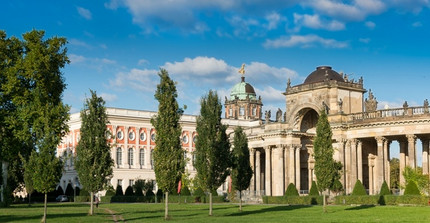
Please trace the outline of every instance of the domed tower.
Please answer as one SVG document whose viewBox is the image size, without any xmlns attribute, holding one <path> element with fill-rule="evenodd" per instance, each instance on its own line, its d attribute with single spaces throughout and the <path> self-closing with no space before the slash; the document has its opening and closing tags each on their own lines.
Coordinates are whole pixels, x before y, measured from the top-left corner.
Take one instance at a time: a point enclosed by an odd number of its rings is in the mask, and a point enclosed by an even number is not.
<svg viewBox="0 0 430 223">
<path fill-rule="evenodd" d="M 261 119 L 261 111 L 262 105 L 261 96 L 257 99 L 255 91 L 253 87 L 249 83 L 245 82 L 244 72 L 244 66 L 243 64 L 239 73 L 242 73 L 241 82 L 237 83 L 232 89 L 230 95 L 230 99 L 225 98 L 225 118 L 232 119 L 239 119 L 252 120 Z"/>
</svg>

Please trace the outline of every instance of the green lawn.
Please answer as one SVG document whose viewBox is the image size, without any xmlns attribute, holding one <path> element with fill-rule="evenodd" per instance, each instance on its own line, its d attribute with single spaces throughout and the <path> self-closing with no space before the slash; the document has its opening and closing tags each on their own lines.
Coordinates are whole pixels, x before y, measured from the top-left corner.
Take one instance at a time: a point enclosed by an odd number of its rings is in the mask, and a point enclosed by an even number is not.
<svg viewBox="0 0 430 223">
<path fill-rule="evenodd" d="M 231 222 L 235 223 L 244 222 L 313 222 L 317 223 L 322 222 L 430 222 L 430 207 L 392 206 L 328 206 L 328 213 L 322 213 L 322 206 L 294 206 L 272 205 L 246 205 L 243 212 L 238 212 L 238 206 L 231 204 L 214 204 L 214 216 L 208 218 L 208 204 L 170 204 L 169 207 L 170 222 Z M 113 222 L 112 216 L 108 211 L 108 209 L 115 212 L 117 220 L 123 219 L 128 222 L 164 222 L 164 208 L 163 204 L 101 204 L 95 212 L 96 216 L 88 216 L 89 205 L 85 204 L 61 203 L 51 203 L 48 207 L 48 222 Z M 43 214 L 43 204 L 38 204 L 30 207 L 26 205 L 14 205 L 9 208 L 0 208 L 0 222 L 39 222 Z"/>
</svg>

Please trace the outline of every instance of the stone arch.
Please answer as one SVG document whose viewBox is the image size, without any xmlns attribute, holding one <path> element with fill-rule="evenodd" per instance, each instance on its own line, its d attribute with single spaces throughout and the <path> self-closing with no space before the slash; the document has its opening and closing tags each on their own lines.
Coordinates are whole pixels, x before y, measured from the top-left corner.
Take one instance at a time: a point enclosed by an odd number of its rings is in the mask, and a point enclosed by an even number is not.
<svg viewBox="0 0 430 223">
<path fill-rule="evenodd" d="M 321 104 L 321 107 L 314 104 L 306 103 L 299 106 L 291 113 L 292 115 L 290 116 L 289 125 L 292 126 L 293 130 L 297 131 L 301 131 L 304 130 L 305 132 L 310 128 L 304 129 L 302 129 L 302 123 L 304 119 L 307 114 L 311 116 L 311 117 L 307 117 L 312 119 L 312 116 L 317 117 L 319 117 L 320 113 L 320 112 L 323 108 Z"/>
</svg>

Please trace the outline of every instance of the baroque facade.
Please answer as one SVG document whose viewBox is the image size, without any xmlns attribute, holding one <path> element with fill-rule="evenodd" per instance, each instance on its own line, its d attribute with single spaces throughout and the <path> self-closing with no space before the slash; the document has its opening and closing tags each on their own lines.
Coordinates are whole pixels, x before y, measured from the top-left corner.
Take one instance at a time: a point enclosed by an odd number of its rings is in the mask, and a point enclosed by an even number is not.
<svg viewBox="0 0 430 223">
<path fill-rule="evenodd" d="M 285 91 L 285 113 L 279 108 L 272 120 L 270 111 L 262 112 L 262 99 L 256 95 L 253 86 L 245 82 L 244 68 L 241 69 L 242 77 L 241 81 L 233 87 L 229 98 L 225 98 L 225 117 L 222 121 L 229 125 L 228 133 L 232 133 L 235 126 L 242 126 L 247 134 L 251 165 L 254 173 L 249 190 L 250 194 L 279 196 L 284 194 L 288 184 L 293 183 L 301 193 L 307 193 L 313 180 L 316 180 L 314 172 L 313 141 L 316 131 L 316 124 L 321 111 L 326 111 L 333 133 L 334 159 L 342 163 L 342 182 L 346 193 L 350 194 L 356 181 L 360 180 L 371 194 L 377 194 L 383 182 L 390 183 L 390 145 L 392 141 L 399 141 L 400 172 L 407 166 L 417 168 L 417 139 L 422 143 L 422 166 L 424 175 L 430 173 L 429 158 L 430 117 L 427 99 L 420 107 L 409 107 L 406 102 L 402 108 L 377 110 L 377 101 L 372 92 L 365 90 L 362 77 L 358 80 L 349 80 L 347 75 L 340 74 L 328 66 L 320 66 L 308 76 L 302 84 L 292 86 L 288 79 Z M 136 179 L 156 180 L 152 165 L 152 150 L 156 144 L 153 140 L 155 132 L 149 121 L 156 112 L 111 108 L 106 109 L 111 124 L 106 127 L 117 137 L 109 140 L 112 144 L 111 155 L 115 162 L 111 183 L 115 188 L 119 183 L 124 188 L 133 184 Z M 193 166 L 194 139 L 195 135 L 196 116 L 184 115 L 181 120 L 182 130 L 182 145 L 187 158 L 186 170 L 193 176 L 196 172 Z M 71 130 L 58 147 L 57 154 L 72 158 L 79 140 L 80 114 L 72 114 L 69 124 Z M 79 182 L 73 167 L 73 161 L 69 158 L 66 163 L 64 174 L 59 185 L 65 188 L 68 183 L 79 186 Z M 218 191 L 227 191 L 229 180 Z M 402 174 L 399 182 L 404 183 Z"/>
</svg>

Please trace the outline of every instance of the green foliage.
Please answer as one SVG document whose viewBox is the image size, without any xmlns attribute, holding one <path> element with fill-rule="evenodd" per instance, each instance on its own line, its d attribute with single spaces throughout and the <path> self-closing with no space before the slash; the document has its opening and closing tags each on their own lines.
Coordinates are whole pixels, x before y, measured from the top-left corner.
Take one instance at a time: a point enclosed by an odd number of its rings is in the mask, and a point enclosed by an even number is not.
<svg viewBox="0 0 430 223">
<path fill-rule="evenodd" d="M 308 197 L 309 196 L 319 196 L 319 193 L 317 185 L 315 181 L 312 181 L 312 183 Z"/>
<path fill-rule="evenodd" d="M 153 196 L 151 197 L 155 196 L 155 195 L 153 191 L 154 190 L 149 189 L 151 190 L 147 190 L 145 196 L 149 197 Z M 160 190 L 157 191 L 157 195 L 157 197 L 159 193 L 158 193 L 159 191 L 162 197 L 163 194 L 161 190 Z"/>
<path fill-rule="evenodd" d="M 138 196 L 144 196 L 143 191 L 140 185 L 135 186 L 137 185 L 134 186 L 135 195 Z"/>
<path fill-rule="evenodd" d="M 121 185 L 117 185 L 116 192 L 115 191 L 115 196 L 124 196 L 123 190 Z"/>
<path fill-rule="evenodd" d="M 77 155 L 78 159 L 75 159 L 75 167 L 82 185 L 90 192 L 97 192 L 103 189 L 108 182 L 112 175 L 112 171 L 113 161 L 110 154 L 110 146 L 108 142 L 106 126 L 109 122 L 106 113 L 105 102 L 102 97 L 98 97 L 95 91 L 90 90 L 91 94 L 91 98 L 87 98 L 83 109 L 80 114 L 82 122 L 80 130 L 81 138 L 76 148 Z"/>
<path fill-rule="evenodd" d="M 390 195 L 391 193 L 390 189 L 388 187 L 388 183 L 387 185 L 386 181 L 384 181 L 381 187 L 381 189 L 379 195 L 383 196 L 386 195 Z"/>
<path fill-rule="evenodd" d="M 321 196 L 264 196 L 263 199 L 264 204 L 280 204 L 299 205 L 322 205 L 323 203 L 323 197 Z"/>
<path fill-rule="evenodd" d="M 90 196 L 90 194 L 84 187 L 82 190 L 81 188 L 79 195 L 82 196 Z"/>
<path fill-rule="evenodd" d="M 361 182 L 360 180 L 357 180 L 354 186 L 352 194 L 354 196 L 362 196 L 367 195 L 366 190 L 364 186 Z"/>
<path fill-rule="evenodd" d="M 227 126 L 221 123 L 221 119 L 222 107 L 220 99 L 215 91 L 210 90 L 207 96 L 202 97 L 200 102 L 201 106 L 200 110 L 200 114 L 197 118 L 196 125 L 197 137 L 196 148 L 195 152 L 196 156 L 195 166 L 197 171 L 197 177 L 199 181 L 199 185 L 205 189 L 203 190 L 210 191 L 216 189 L 225 182 L 226 177 L 230 174 L 229 169 L 231 166 L 230 144 L 226 132 Z"/>
<path fill-rule="evenodd" d="M 55 193 L 58 197 L 58 195 L 63 195 L 64 193 L 64 191 L 61 186 L 57 186 L 59 187 L 57 188 Z"/>
<path fill-rule="evenodd" d="M 106 192 L 105 196 L 115 196 L 116 195 L 116 191 L 112 188 L 113 189 L 108 189 Z"/>
<path fill-rule="evenodd" d="M 334 151 L 332 145 L 332 133 L 330 125 L 327 118 L 325 111 L 321 111 L 321 114 L 318 120 L 316 131 L 316 136 L 313 144 L 314 146 L 315 168 L 315 174 L 317 179 L 318 185 L 318 189 L 322 192 L 332 187 L 335 181 L 340 179 L 340 174 L 339 172 L 342 166 L 339 162 L 334 161 L 333 156 Z"/>
<path fill-rule="evenodd" d="M 198 187 L 200 188 L 198 188 L 194 191 L 193 196 L 197 197 L 201 197 L 205 196 L 205 194 L 203 190 L 201 189 L 203 188 Z"/>
<path fill-rule="evenodd" d="M 249 153 L 248 142 L 247 138 L 242 128 L 239 126 L 234 129 L 234 137 L 232 153 L 233 157 L 231 176 L 232 180 L 233 188 L 240 192 L 247 189 L 249 187 L 253 173 L 252 169 L 250 165 Z"/>
<path fill-rule="evenodd" d="M 399 189 L 400 187 L 400 181 L 399 183 L 400 177 L 400 162 L 398 158 L 392 158 L 390 161 L 390 188 L 393 189 Z"/>
<path fill-rule="evenodd" d="M 430 197 L 426 196 L 414 195 L 405 195 L 401 196 L 393 195 L 385 195 L 384 198 L 386 205 L 415 205 L 428 206 L 428 202 L 430 199 Z"/>
<path fill-rule="evenodd" d="M 154 169 L 158 186 L 160 188 L 165 192 L 175 190 L 182 175 L 185 167 L 184 156 L 180 139 L 181 133 L 181 128 L 179 121 L 183 112 L 179 107 L 176 99 L 177 97 L 177 92 L 175 84 L 165 69 L 161 69 L 158 74 L 160 78 L 160 82 L 157 86 L 157 89 L 154 96 L 159 101 L 158 111 L 157 115 L 150 120 L 156 131 L 156 144 L 153 155 L 155 164 Z"/>
<path fill-rule="evenodd" d="M 290 183 L 287 188 L 286 193 L 285 191 L 285 196 L 299 196 L 298 190 L 297 190 L 296 186 L 292 183 Z"/>
<path fill-rule="evenodd" d="M 335 199 L 335 204 L 338 205 L 378 205 L 379 203 L 380 197 L 379 195 L 369 196 L 370 195 L 358 196 L 353 195 L 351 196 L 336 196 Z"/>
<path fill-rule="evenodd" d="M 405 195 L 420 195 L 420 190 L 418 188 L 416 183 L 414 183 L 416 182 L 411 180 L 411 181 L 408 182 L 405 189 L 404 194 Z"/>
<path fill-rule="evenodd" d="M 417 187 L 422 194 L 428 193 L 430 188 L 430 179 L 428 175 L 426 175 L 422 174 L 422 169 L 420 168 L 414 169 L 408 166 L 404 168 L 403 174 L 406 184 L 409 184 L 410 182 L 414 182 Z"/>
<path fill-rule="evenodd" d="M 336 179 L 330 188 L 330 190 L 337 194 L 343 191 L 343 186 L 339 179 L 337 179 L 337 181 Z"/>
<path fill-rule="evenodd" d="M 74 190 L 71 184 L 69 183 L 66 188 L 65 195 L 69 196 L 73 196 L 74 194 Z"/>
<path fill-rule="evenodd" d="M 182 197 L 182 195 L 185 196 L 190 196 L 191 195 L 190 191 L 186 185 L 181 191 L 180 193 Z"/>
<path fill-rule="evenodd" d="M 134 196 L 134 194 L 132 186 L 128 186 L 126 189 L 125 194 L 123 195 L 128 196 Z"/>
</svg>

